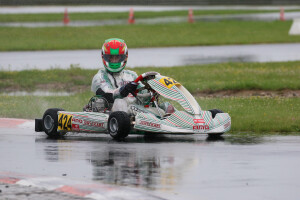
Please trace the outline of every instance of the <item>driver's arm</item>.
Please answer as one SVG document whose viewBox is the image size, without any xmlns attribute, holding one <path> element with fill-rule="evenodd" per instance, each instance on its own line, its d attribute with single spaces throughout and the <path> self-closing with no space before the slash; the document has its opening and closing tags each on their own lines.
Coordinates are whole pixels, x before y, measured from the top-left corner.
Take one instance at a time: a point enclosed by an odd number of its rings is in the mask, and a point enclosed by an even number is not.
<svg viewBox="0 0 300 200">
<path fill-rule="evenodd" d="M 106 98 L 109 102 L 113 103 L 114 99 L 118 98 L 120 95 L 119 88 L 115 89 L 112 86 L 109 79 L 104 77 L 104 74 L 100 72 L 94 76 L 94 77 L 92 81 L 91 91 L 95 93 L 96 95 L 100 95 Z"/>
</svg>

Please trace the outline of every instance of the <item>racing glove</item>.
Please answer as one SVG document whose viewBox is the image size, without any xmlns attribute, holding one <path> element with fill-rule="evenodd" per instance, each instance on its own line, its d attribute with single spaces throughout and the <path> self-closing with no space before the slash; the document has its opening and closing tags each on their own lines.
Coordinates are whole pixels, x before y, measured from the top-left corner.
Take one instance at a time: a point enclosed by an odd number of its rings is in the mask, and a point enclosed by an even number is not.
<svg viewBox="0 0 300 200">
<path fill-rule="evenodd" d="M 130 82 L 127 84 L 121 87 L 119 91 L 121 96 L 123 97 L 127 97 L 130 92 L 133 96 L 135 96 L 135 92 L 137 88 L 138 84 L 139 83 L 136 83 L 132 81 L 133 82 Z"/>
<path fill-rule="evenodd" d="M 113 93 L 112 95 L 112 93 L 106 93 L 100 88 L 98 88 L 97 92 L 96 90 L 96 95 L 100 95 L 106 99 L 109 103 L 114 103 Z"/>
</svg>

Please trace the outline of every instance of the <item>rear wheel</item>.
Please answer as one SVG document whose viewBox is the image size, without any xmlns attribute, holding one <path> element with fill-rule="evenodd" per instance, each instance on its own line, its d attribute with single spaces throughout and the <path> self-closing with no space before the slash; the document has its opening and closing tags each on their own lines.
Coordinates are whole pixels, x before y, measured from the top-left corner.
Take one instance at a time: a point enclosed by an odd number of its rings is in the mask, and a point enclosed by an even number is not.
<svg viewBox="0 0 300 200">
<path fill-rule="evenodd" d="M 130 131 L 130 120 L 129 115 L 125 112 L 121 111 L 117 111 L 112 113 L 111 113 L 108 120 L 108 131 L 112 138 L 113 137 L 115 139 L 122 139 L 128 136 L 128 135 Z"/>
<path fill-rule="evenodd" d="M 211 112 L 212 116 L 212 118 L 215 118 L 216 114 L 219 113 L 225 113 L 221 110 L 217 109 L 210 109 L 212 110 L 207 110 Z M 225 133 L 211 133 L 207 135 L 211 138 L 221 138 L 219 137 Z"/>
<path fill-rule="evenodd" d="M 46 110 L 43 116 L 42 121 L 43 129 L 48 136 L 51 137 L 58 137 L 63 135 L 67 133 L 65 132 L 59 132 L 57 131 L 58 125 L 58 111 L 64 111 L 63 109 L 57 108 L 51 108 L 47 110 Z"/>
</svg>

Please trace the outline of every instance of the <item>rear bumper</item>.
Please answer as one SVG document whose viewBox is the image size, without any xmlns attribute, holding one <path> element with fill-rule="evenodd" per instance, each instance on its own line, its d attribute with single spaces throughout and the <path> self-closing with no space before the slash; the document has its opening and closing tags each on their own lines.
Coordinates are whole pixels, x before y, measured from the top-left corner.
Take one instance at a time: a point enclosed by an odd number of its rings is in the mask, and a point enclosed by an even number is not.
<svg viewBox="0 0 300 200">
<path fill-rule="evenodd" d="M 43 123 L 42 119 L 35 119 L 35 131 L 38 132 L 43 132 L 44 131 L 43 127 Z"/>
</svg>

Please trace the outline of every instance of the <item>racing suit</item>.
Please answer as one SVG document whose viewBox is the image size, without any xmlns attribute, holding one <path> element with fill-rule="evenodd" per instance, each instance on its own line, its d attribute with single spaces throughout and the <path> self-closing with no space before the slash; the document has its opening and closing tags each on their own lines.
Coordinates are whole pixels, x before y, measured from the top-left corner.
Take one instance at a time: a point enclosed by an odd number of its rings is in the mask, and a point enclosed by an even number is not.
<svg viewBox="0 0 300 200">
<path fill-rule="evenodd" d="M 134 103 L 138 103 L 135 97 L 131 94 L 124 98 L 122 96 L 120 93 L 120 89 L 124 86 L 130 82 L 134 81 L 138 76 L 137 76 L 136 72 L 128 70 L 124 70 L 118 73 L 111 73 L 104 69 L 100 69 L 93 79 L 92 82 L 91 90 L 97 95 L 101 95 L 105 97 L 109 102 L 110 103 L 114 103 L 116 99 L 122 99 L 122 98 L 126 101 L 127 105 Z M 166 110 L 169 104 L 163 104 L 159 105 L 160 109 L 160 113 L 166 114 L 165 110 Z M 138 98 L 140 99 L 142 103 L 149 101 L 151 97 L 150 96 L 142 98 Z M 150 112 L 158 114 L 156 109 L 149 107 L 151 108 L 148 108 Z M 140 93 L 144 94 L 147 93 L 146 89 L 139 92 Z M 140 84 L 139 84 L 138 88 L 142 87 L 144 85 Z"/>
<path fill-rule="evenodd" d="M 111 94 L 111 99 L 109 100 L 113 101 L 118 98 L 122 98 L 121 94 L 120 93 L 120 88 L 130 82 L 135 80 L 138 77 L 136 73 L 132 71 L 128 70 L 124 70 L 118 73 L 111 73 L 104 69 L 100 69 L 93 79 L 92 82 L 91 90 L 97 95 L 104 95 Z M 134 101 L 135 100 L 133 96 L 129 95 L 128 97 L 130 101 Z"/>
</svg>

